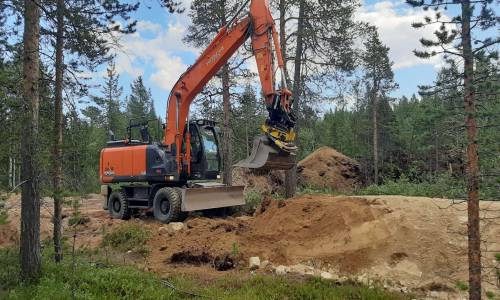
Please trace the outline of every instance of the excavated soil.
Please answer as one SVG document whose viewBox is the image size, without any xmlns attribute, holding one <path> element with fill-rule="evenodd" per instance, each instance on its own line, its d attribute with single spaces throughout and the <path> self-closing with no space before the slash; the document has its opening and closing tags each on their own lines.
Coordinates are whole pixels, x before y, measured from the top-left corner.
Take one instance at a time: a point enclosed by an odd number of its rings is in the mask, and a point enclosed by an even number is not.
<svg viewBox="0 0 500 300">
<path fill-rule="evenodd" d="M 318 149 L 302 160 L 297 165 L 298 185 L 305 187 L 309 187 L 323 189 L 329 189 L 340 192 L 350 192 L 362 185 L 362 178 L 359 163 L 353 159 L 344 155 L 332 148 L 324 146 Z M 285 173 L 282 171 L 258 171 L 241 168 L 233 168 L 233 185 L 245 185 L 245 192 L 256 191 L 263 194 L 270 194 L 275 193 L 284 194 L 284 183 Z"/>
<path fill-rule="evenodd" d="M 303 186 L 311 186 L 317 188 L 327 188 L 342 192 L 349 192 L 362 184 L 360 169 L 359 163 L 352 158 L 348 157 L 332 148 L 324 146 L 318 149 L 299 162 L 297 168 L 299 184 Z"/>
<path fill-rule="evenodd" d="M 143 217 L 128 221 L 112 220 L 101 207 L 101 201 L 98 195 L 91 195 L 89 199 L 82 200 L 81 213 L 89 218 L 89 222 L 78 226 L 77 246 L 93 248 L 99 247 L 103 233 L 124 222 L 138 222 L 153 231 L 153 236 L 147 246 L 151 249 L 147 259 L 139 261 L 125 255 L 124 260 L 129 259 L 147 270 L 163 274 L 184 273 L 207 279 L 217 277 L 228 272 L 237 276 L 247 273 L 248 257 L 259 256 L 261 261 L 268 260 L 271 266 L 303 264 L 342 276 L 370 278 L 416 290 L 453 291 L 458 281 L 467 282 L 467 267 L 466 204 L 443 199 L 395 196 L 373 196 L 353 197 L 325 195 L 307 195 L 284 201 L 267 201 L 253 216 L 233 217 L 214 219 L 198 216 L 191 216 L 185 221 L 183 230 L 169 234 L 158 228 L 165 226 L 150 218 Z M 495 273 L 499 266 L 494 264 L 494 251 L 500 250 L 500 202 L 483 201 L 481 205 L 483 248 L 483 261 L 485 269 L 483 280 L 486 290 L 498 291 L 495 281 Z M 19 225 L 19 197 L 12 197 L 8 203 L 11 223 L 0 226 L 0 246 L 16 244 Z M 50 210 L 51 204 L 48 199 L 42 210 L 42 237 L 50 237 Z M 67 217 L 64 223 L 68 236 L 72 234 L 67 227 Z M 69 215 L 72 208 L 65 208 L 64 214 Z"/>
</svg>

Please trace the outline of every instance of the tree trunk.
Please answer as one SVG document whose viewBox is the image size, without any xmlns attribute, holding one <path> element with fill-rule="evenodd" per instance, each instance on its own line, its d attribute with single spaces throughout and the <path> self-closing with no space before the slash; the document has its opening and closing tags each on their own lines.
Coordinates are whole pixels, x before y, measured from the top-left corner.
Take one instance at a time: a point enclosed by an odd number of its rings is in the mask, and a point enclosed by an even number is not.
<svg viewBox="0 0 500 300">
<path fill-rule="evenodd" d="M 373 99 L 372 104 L 372 115 L 373 137 L 373 149 L 374 171 L 374 182 L 377 186 L 379 183 L 379 163 L 378 158 L 379 160 L 378 145 L 378 123 L 377 119 L 378 101 L 378 94 L 376 86 L 376 84 L 374 84 L 372 95 Z"/>
<path fill-rule="evenodd" d="M 55 262 L 60 262 L 63 256 L 61 243 L 62 231 L 61 223 L 62 221 L 62 188 L 61 184 L 62 180 L 62 152 L 63 132 L 62 128 L 63 118 L 62 109 L 64 65 L 63 51 L 64 43 L 64 13 L 65 7 L 64 0 L 57 0 L 57 25 L 56 48 L 56 58 L 55 67 L 56 71 L 55 88 L 55 104 L 54 137 L 53 170 L 53 187 L 54 209 L 54 215 L 53 220 L 54 226 L 53 230 L 54 252 L 54 258 Z"/>
<path fill-rule="evenodd" d="M 297 28 L 297 35 L 294 64 L 294 78 L 292 95 L 293 99 L 293 109 L 297 116 L 297 123 L 294 130 L 298 133 L 299 131 L 299 121 L 301 117 L 299 112 L 300 106 L 300 95 L 302 90 L 301 73 L 301 69 L 303 46 L 303 38 L 304 10 L 305 0 L 301 0 L 299 6 L 299 18 Z M 285 192 L 287 198 L 292 197 L 296 194 L 297 180 L 297 168 L 296 163 L 291 170 L 286 171 L 285 182 Z"/>
<path fill-rule="evenodd" d="M 280 32 L 279 31 L 280 40 L 280 46 L 284 63 L 285 82 L 286 82 L 289 87 L 290 85 L 290 80 L 289 75 L 287 69 L 287 60 L 286 35 L 286 0 L 280 0 L 279 3 L 279 10 L 280 14 L 279 19 L 279 26 Z"/>
<path fill-rule="evenodd" d="M 36 3 L 31 0 L 24 0 L 24 27 L 23 42 L 24 46 L 23 57 L 23 104 L 24 114 L 21 153 L 22 164 L 21 169 L 21 176 L 23 181 L 21 199 L 21 223 L 20 250 L 21 278 L 26 281 L 38 281 L 40 274 L 41 259 L 40 236 L 40 205 L 39 182 L 38 147 L 39 93 L 39 65 L 40 11 Z"/>
<path fill-rule="evenodd" d="M 466 116 L 465 122 L 467 133 L 467 139 L 468 143 L 466 151 L 467 155 L 466 178 L 467 182 L 468 204 L 468 249 L 469 271 L 469 299 L 474 300 L 481 299 L 481 260 L 480 237 L 479 200 L 479 166 L 478 159 L 477 138 L 478 130 L 476 120 L 476 114 L 474 86 L 473 51 L 472 53 L 470 26 L 471 13 L 470 0 L 464 0 L 462 3 L 462 43 L 464 62 L 464 101 Z"/>
<path fill-rule="evenodd" d="M 249 143 L 248 126 L 248 121 L 249 123 L 248 119 L 247 122 L 245 124 L 245 133 L 246 149 L 246 157 L 249 157 L 250 155 Z"/>
<path fill-rule="evenodd" d="M 230 92 L 229 87 L 230 83 L 229 72 L 229 64 L 224 64 L 222 71 L 222 77 L 223 99 L 223 141 L 222 145 L 223 151 L 223 183 L 230 185 L 232 184 L 232 164 L 231 141 L 231 131 L 229 121 L 230 123 Z"/>
<path fill-rule="evenodd" d="M 11 189 L 14 187 L 13 177 L 14 178 L 13 172 L 14 168 L 13 169 L 14 164 L 13 163 L 13 159 L 10 153 L 9 158 L 9 164 L 8 181 L 8 188 Z"/>
</svg>

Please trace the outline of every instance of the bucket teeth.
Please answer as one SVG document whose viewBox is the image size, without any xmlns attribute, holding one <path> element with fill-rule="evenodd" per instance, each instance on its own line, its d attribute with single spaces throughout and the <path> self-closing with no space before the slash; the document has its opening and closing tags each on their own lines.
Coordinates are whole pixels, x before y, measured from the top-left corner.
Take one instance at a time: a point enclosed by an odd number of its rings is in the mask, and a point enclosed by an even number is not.
<svg viewBox="0 0 500 300">
<path fill-rule="evenodd" d="M 234 165 L 233 166 L 253 169 L 282 170 L 290 170 L 295 164 L 295 156 L 292 151 L 297 150 L 295 146 L 285 145 L 286 143 L 282 143 L 283 147 L 264 135 L 256 137 L 253 142 L 253 147 L 250 156 Z M 288 147 L 289 151 L 283 151 L 284 147 Z"/>
</svg>

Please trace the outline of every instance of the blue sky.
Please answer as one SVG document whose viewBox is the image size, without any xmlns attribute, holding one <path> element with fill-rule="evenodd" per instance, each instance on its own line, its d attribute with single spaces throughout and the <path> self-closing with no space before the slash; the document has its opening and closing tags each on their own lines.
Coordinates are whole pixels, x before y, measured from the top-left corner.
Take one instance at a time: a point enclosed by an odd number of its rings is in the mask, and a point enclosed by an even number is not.
<svg viewBox="0 0 500 300">
<path fill-rule="evenodd" d="M 150 9 L 143 5 L 133 16 L 139 21 L 136 34 L 121 37 L 122 49 L 117 52 L 117 68 L 120 75 L 120 81 L 124 89 L 124 96 L 130 93 L 130 82 L 139 75 L 143 76 L 146 85 L 151 89 L 157 113 L 161 116 L 165 117 L 166 102 L 171 88 L 180 75 L 189 65 L 193 63 L 201 49 L 196 49 L 183 43 L 182 39 L 190 22 L 187 12 L 191 0 L 181 0 L 187 9 L 183 14 L 173 15 L 158 6 L 156 1 L 149 0 Z M 395 76 L 400 88 L 393 92 L 393 96 L 410 95 L 417 92 L 417 85 L 431 84 L 442 61 L 437 57 L 425 61 L 414 56 L 412 50 L 419 47 L 419 38 L 423 36 L 429 36 L 436 28 L 428 28 L 417 30 L 410 26 L 412 22 L 422 19 L 425 14 L 421 9 L 413 9 L 402 1 L 373 1 L 365 0 L 357 15 L 360 20 L 367 21 L 377 26 L 382 40 L 390 49 L 390 57 L 394 64 Z M 100 72 L 99 76 L 93 78 L 94 83 L 99 83 L 105 72 Z"/>
</svg>

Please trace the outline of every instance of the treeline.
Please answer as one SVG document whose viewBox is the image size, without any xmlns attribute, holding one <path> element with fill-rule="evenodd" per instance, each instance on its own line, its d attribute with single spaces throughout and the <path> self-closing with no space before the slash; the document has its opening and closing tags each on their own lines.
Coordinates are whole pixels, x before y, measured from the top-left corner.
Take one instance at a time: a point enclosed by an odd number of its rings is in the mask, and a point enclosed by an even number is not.
<svg viewBox="0 0 500 300">
<path fill-rule="evenodd" d="M 466 174 L 466 161 L 465 150 L 467 142 L 465 131 L 463 109 L 460 104 L 462 91 L 458 88 L 444 92 L 407 97 L 395 98 L 385 97 L 381 99 L 377 109 L 378 114 L 380 174 L 380 184 L 390 182 L 407 181 L 413 183 L 438 182 L 451 191 L 447 195 L 455 195 L 460 198 L 466 198 L 465 180 Z M 303 127 L 301 133 L 301 144 L 303 153 L 309 153 L 324 145 L 330 146 L 359 161 L 366 184 L 374 184 L 372 103 L 366 101 L 366 96 L 356 100 L 347 107 L 328 111 L 321 117 L 315 119 L 312 115 L 310 125 Z M 500 71 L 495 60 L 486 60 L 477 65 L 478 70 L 489 79 L 478 87 L 477 93 L 479 101 L 477 118 L 480 131 L 477 142 L 479 151 L 481 175 L 481 199 L 500 200 L 500 130 L 500 98 L 498 94 L 500 87 Z M 453 68 L 442 68 L 435 80 L 439 85 L 452 82 L 452 76 L 457 70 Z"/>
<path fill-rule="evenodd" d="M 79 102 L 67 101 L 63 121 L 64 134 L 62 155 L 63 165 L 63 186 L 65 192 L 89 193 L 98 191 L 99 187 L 98 166 L 100 151 L 111 138 L 118 139 L 126 139 L 126 129 L 129 124 L 129 120 L 158 120 L 150 123 L 150 132 L 153 137 L 158 137 L 162 134 L 160 120 L 155 111 L 150 90 L 145 85 L 141 75 L 130 84 L 130 95 L 123 95 L 123 88 L 119 84 L 119 76 L 116 72 L 115 65 L 112 60 L 108 66 L 100 91 L 95 95 L 90 94 Z M 3 62 L 0 66 L 0 118 L 4 120 L 3 129 L 0 133 L 0 139 L 4 141 L 0 147 L 0 166 L 1 170 L 0 185 L 0 190 L 10 190 L 20 184 L 20 139 L 23 134 L 22 123 L 21 97 L 18 85 L 20 81 L 20 63 L 18 59 L 8 62 Z M 50 195 L 51 185 L 51 161 L 54 114 L 53 95 L 53 89 L 41 89 L 40 100 L 40 114 L 39 118 L 40 126 L 39 149 L 41 185 L 46 195 Z M 137 132 L 132 132 L 133 136 L 137 139 Z"/>
</svg>

